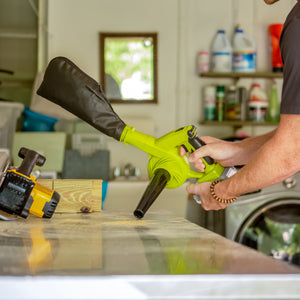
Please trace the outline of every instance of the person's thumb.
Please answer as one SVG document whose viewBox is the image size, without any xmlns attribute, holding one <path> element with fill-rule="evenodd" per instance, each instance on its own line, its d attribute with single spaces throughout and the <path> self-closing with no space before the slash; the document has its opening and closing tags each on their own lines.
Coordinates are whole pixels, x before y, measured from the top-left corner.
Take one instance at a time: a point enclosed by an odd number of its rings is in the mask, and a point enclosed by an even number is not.
<svg viewBox="0 0 300 300">
<path fill-rule="evenodd" d="M 188 185 L 187 185 L 186 189 L 189 194 L 196 194 L 197 186 L 196 184 L 190 184 Z"/>
</svg>

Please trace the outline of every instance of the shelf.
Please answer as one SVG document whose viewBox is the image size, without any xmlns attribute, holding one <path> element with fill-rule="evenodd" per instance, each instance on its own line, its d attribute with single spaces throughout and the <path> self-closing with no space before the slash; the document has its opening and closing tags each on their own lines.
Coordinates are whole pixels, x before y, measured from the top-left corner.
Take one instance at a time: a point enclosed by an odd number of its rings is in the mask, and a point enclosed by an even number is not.
<svg viewBox="0 0 300 300">
<path fill-rule="evenodd" d="M 0 78 L 0 88 L 3 86 L 22 85 L 32 85 L 34 81 L 35 77 L 35 74 L 20 73 L 14 74 L 13 75 L 1 73 Z"/>
<path fill-rule="evenodd" d="M 0 29 L 0 38 L 8 38 L 27 39 L 37 39 L 37 33 L 35 29 L 22 29 L 24 30 L 16 29 Z"/>
<path fill-rule="evenodd" d="M 249 73 L 242 72 L 219 73 L 211 72 L 207 72 L 209 73 L 204 73 L 200 75 L 200 77 L 211 78 L 227 78 L 237 80 L 243 78 L 255 78 L 270 79 L 283 78 L 283 74 L 279 72 L 247 72 Z M 276 122 L 265 122 L 245 121 L 226 120 L 222 121 L 201 121 L 200 124 L 210 126 L 230 126 L 234 128 L 234 130 L 238 129 L 244 126 L 276 126 L 279 124 Z"/>
<path fill-rule="evenodd" d="M 231 126 L 235 128 L 240 128 L 244 126 L 278 126 L 278 123 L 276 122 L 264 122 L 246 121 L 233 121 L 225 120 L 223 121 L 201 121 L 200 123 L 201 125 L 214 126 Z"/>
<path fill-rule="evenodd" d="M 209 73 L 204 73 L 200 75 L 200 77 L 211 78 L 230 78 L 234 79 L 245 78 L 271 78 L 269 79 L 282 78 L 283 76 L 284 75 L 280 72 L 256 72 L 250 73 L 252 72 L 247 73 L 237 72 L 225 73 L 221 73 L 207 72 Z"/>
</svg>

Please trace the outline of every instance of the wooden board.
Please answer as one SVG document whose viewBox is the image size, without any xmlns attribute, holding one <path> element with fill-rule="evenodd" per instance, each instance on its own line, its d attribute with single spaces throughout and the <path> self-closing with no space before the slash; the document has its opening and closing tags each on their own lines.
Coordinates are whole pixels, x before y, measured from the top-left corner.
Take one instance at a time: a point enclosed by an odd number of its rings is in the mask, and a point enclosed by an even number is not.
<svg viewBox="0 0 300 300">
<path fill-rule="evenodd" d="M 102 180 L 95 180 L 73 179 L 39 179 L 37 182 L 51 189 L 53 189 L 60 194 L 61 198 L 55 212 L 58 213 L 86 212 L 101 211 L 102 193 Z"/>
</svg>

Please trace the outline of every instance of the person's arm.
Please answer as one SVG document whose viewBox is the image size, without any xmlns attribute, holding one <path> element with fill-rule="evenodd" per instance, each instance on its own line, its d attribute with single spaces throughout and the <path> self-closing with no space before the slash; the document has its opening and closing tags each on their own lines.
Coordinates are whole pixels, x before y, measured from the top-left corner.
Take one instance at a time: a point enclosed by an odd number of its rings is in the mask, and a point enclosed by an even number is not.
<svg viewBox="0 0 300 300">
<path fill-rule="evenodd" d="M 237 152 L 228 166 L 237 165 L 243 165 L 247 164 L 256 153 L 260 147 L 266 143 L 268 141 L 275 135 L 276 131 L 277 130 L 275 130 L 266 134 L 254 137 L 247 138 L 240 142 L 235 143 L 238 150 Z"/>
<path fill-rule="evenodd" d="M 240 142 L 230 142 L 207 136 L 203 136 L 199 137 L 207 144 L 189 155 L 189 161 L 194 164 L 196 169 L 201 172 L 205 171 L 204 170 L 205 166 L 202 160 L 202 157 L 209 156 L 213 158 L 216 162 L 220 163 L 223 167 L 232 166 L 243 165 L 247 163 L 253 156 L 260 147 L 267 141 L 274 136 L 275 130 L 271 132 L 260 136 L 248 138 Z M 185 153 L 184 149 L 182 149 L 180 154 L 184 155 Z"/>
<path fill-rule="evenodd" d="M 278 128 L 263 145 L 259 147 L 258 151 L 254 154 L 246 165 L 237 172 L 234 176 L 215 185 L 214 190 L 216 195 L 223 199 L 231 199 L 245 193 L 249 192 L 269 186 L 284 180 L 300 170 L 300 115 L 281 115 L 281 121 Z M 186 190 L 190 193 L 199 195 L 202 203 L 203 208 L 208 210 L 225 208 L 229 204 L 221 204 L 212 197 L 209 189 L 210 183 L 189 185 Z"/>
</svg>

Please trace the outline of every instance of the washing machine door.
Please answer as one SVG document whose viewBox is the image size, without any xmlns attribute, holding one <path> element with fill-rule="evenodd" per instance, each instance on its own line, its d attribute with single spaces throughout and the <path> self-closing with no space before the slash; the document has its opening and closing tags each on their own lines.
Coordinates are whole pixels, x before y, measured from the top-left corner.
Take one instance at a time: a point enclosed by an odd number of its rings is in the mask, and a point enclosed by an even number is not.
<svg viewBox="0 0 300 300">
<path fill-rule="evenodd" d="M 257 250 L 265 254 L 281 260 L 289 262 L 296 265 L 300 265 L 300 199 L 278 199 L 269 202 L 263 205 L 249 215 L 239 229 L 235 237 L 235 241 Z"/>
</svg>

